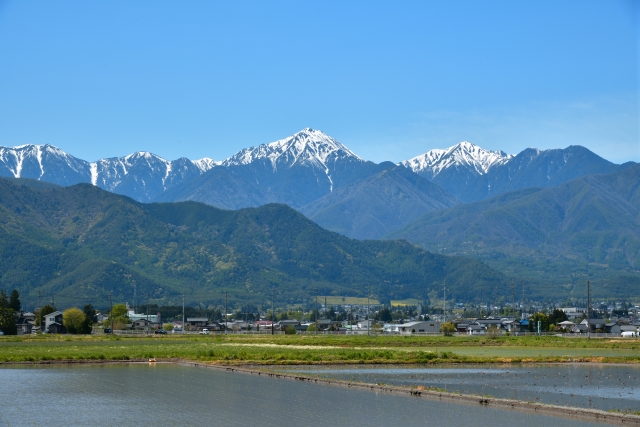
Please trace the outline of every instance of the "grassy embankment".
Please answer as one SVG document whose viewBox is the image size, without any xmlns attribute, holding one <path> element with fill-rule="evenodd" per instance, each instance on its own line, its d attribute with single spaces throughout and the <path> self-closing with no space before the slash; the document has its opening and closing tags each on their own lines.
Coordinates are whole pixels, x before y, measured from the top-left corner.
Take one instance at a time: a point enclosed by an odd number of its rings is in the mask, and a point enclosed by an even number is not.
<svg viewBox="0 0 640 427">
<path fill-rule="evenodd" d="M 615 363 L 640 363 L 640 340 L 563 338 L 559 337 L 446 337 L 348 336 L 276 335 L 160 336 L 138 337 L 104 336 L 43 335 L 22 337 L 0 337 L 0 363 L 13 362 L 145 360 L 151 357 L 161 360 L 183 360 L 206 361 L 224 364 L 325 364 L 362 363 L 372 364 L 453 363 L 512 363 L 569 362 L 573 361 Z"/>
</svg>

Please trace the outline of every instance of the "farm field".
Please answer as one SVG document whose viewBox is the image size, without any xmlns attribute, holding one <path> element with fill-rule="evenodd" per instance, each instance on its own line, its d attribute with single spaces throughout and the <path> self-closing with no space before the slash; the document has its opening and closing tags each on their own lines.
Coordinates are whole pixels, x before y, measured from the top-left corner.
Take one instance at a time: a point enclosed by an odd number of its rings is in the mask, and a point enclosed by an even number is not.
<svg viewBox="0 0 640 427">
<path fill-rule="evenodd" d="M 103 361 L 145 360 L 151 357 L 166 360 L 195 360 L 226 364 L 268 364 L 405 363 L 478 363 L 567 362 L 640 363 L 640 340 L 616 339 L 583 339 L 555 337 L 504 337 L 492 338 L 438 336 L 432 337 L 296 335 L 261 335 L 159 336 L 137 337 L 90 335 L 45 335 L 21 337 L 0 337 L 0 363 L 15 362 L 80 361 L 84 360 Z"/>
</svg>

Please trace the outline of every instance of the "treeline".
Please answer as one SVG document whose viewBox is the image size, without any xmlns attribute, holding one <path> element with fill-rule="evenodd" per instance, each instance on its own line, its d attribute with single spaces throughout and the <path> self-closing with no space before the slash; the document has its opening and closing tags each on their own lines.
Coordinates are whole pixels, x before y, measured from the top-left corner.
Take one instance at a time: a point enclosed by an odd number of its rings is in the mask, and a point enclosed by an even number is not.
<svg viewBox="0 0 640 427">
<path fill-rule="evenodd" d="M 17 332 L 17 324 L 18 318 L 21 312 L 21 304 L 18 291 L 15 288 L 8 297 L 4 290 L 0 290 L 0 330 L 6 335 L 15 335 Z"/>
</svg>

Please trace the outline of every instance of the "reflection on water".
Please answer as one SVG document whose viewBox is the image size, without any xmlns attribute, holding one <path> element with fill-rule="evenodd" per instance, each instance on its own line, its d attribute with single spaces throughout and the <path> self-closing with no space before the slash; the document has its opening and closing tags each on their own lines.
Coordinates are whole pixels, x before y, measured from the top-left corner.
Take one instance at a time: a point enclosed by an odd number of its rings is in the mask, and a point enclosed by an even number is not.
<svg viewBox="0 0 640 427">
<path fill-rule="evenodd" d="M 410 368 L 359 368 L 329 369 L 305 368 L 303 372 L 323 377 L 372 383 L 380 383 L 397 385 L 435 387 L 450 391 L 526 401 L 534 401 L 551 404 L 608 410 L 612 409 L 640 411 L 640 366 L 600 365 L 536 365 L 534 366 L 481 368 L 465 366 L 458 367 Z"/>
<path fill-rule="evenodd" d="M 105 426 L 110 425 L 149 426 L 183 425 L 267 426 L 348 425 L 385 426 L 399 425 L 420 426 L 468 426 L 489 425 L 496 427 L 555 425 L 562 422 L 563 427 L 594 426 L 602 424 L 467 404 L 459 404 L 363 390 L 358 390 L 200 368 L 172 365 L 100 365 L 96 366 L 0 367 L 0 425 L 82 425 Z M 480 370 L 467 370 L 476 376 Z"/>
</svg>

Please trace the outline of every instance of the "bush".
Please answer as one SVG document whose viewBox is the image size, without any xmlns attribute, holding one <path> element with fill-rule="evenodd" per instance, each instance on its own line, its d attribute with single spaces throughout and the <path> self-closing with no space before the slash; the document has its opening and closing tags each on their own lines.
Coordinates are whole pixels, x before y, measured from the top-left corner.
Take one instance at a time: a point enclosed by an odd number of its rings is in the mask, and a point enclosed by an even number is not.
<svg viewBox="0 0 640 427">
<path fill-rule="evenodd" d="M 490 338 L 494 338 L 498 337 L 501 333 L 501 332 L 496 325 L 492 325 L 487 329 L 486 333 Z"/>
<path fill-rule="evenodd" d="M 440 331 L 446 336 L 452 336 L 457 330 L 455 326 L 454 326 L 452 322 L 446 322 L 441 325 Z"/>
<path fill-rule="evenodd" d="M 63 323 L 68 332 L 72 334 L 79 334 L 84 332 L 86 317 L 85 313 L 81 310 L 75 307 L 67 309 L 63 313 Z"/>
<path fill-rule="evenodd" d="M 290 325 L 286 327 L 285 332 L 286 335 L 292 335 L 296 334 L 296 330 L 294 326 L 292 325 Z"/>
</svg>

